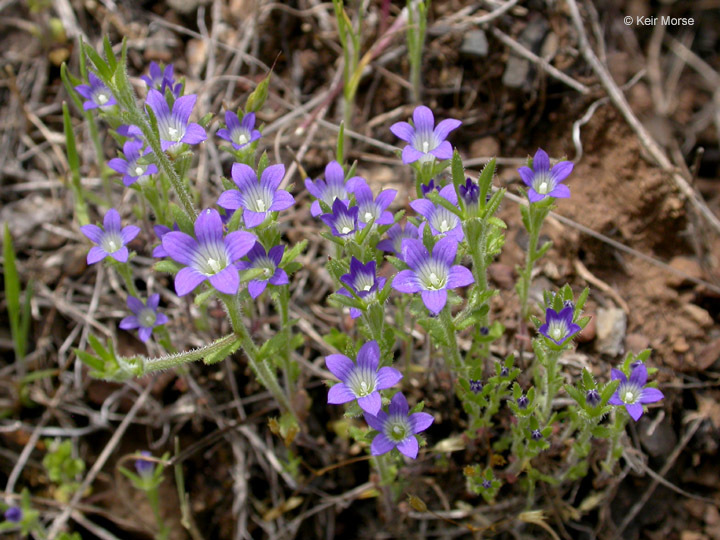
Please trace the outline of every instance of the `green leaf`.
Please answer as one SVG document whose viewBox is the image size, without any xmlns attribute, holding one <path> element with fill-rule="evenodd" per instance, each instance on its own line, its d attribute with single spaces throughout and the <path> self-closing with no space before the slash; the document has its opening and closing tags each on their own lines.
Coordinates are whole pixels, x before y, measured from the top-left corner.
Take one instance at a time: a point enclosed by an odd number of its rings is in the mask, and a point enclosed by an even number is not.
<svg viewBox="0 0 720 540">
<path fill-rule="evenodd" d="M 480 199 L 482 205 L 485 202 L 487 195 L 490 191 L 496 168 L 496 159 L 492 158 L 485 166 L 478 178 L 478 183 L 480 190 Z M 492 210 L 488 215 L 495 214 Z"/>
<path fill-rule="evenodd" d="M 156 262 L 153 266 L 154 271 L 172 274 L 173 275 L 177 274 L 180 270 L 180 266 L 174 262 L 167 259 Z"/>
<path fill-rule="evenodd" d="M 463 164 L 459 152 L 455 148 L 452 158 L 451 164 L 451 168 L 452 180 L 457 192 L 458 187 L 465 182 L 465 173 Z"/>
<path fill-rule="evenodd" d="M 272 70 L 256 87 L 254 91 L 249 95 L 246 101 L 245 108 L 245 113 L 256 112 L 262 108 L 267 99 L 269 88 L 269 84 L 272 73 Z"/>
<path fill-rule="evenodd" d="M 568 394 L 573 399 L 582 407 L 584 407 L 586 403 L 585 402 L 585 394 L 581 391 L 573 386 L 568 384 L 564 386 L 565 389 Z"/>
<path fill-rule="evenodd" d="M 20 341 L 20 283 L 16 263 L 16 259 L 11 235 L 7 223 L 5 223 L 3 245 L 3 255 L 4 259 L 3 268 L 5 287 L 5 294 L 10 323 L 10 327 L 15 351 L 16 361 L 23 359 L 25 355 L 25 343 Z"/>
<path fill-rule="evenodd" d="M 592 376 L 589 371 L 585 368 L 583 368 L 582 373 L 582 379 L 585 390 L 589 390 L 595 388 L 596 386 L 595 382 Z"/>
<path fill-rule="evenodd" d="M 620 383 L 620 381 L 616 379 L 608 382 L 603 388 L 601 392 L 601 405 L 605 405 L 607 402 L 613 395 L 617 389 Z"/>
<path fill-rule="evenodd" d="M 344 163 L 344 129 L 345 131 L 344 121 L 341 121 L 338 134 L 336 150 L 336 160 L 340 163 Z"/>
<path fill-rule="evenodd" d="M 102 372 L 104 370 L 105 364 L 101 359 L 94 356 L 84 351 L 77 349 L 73 349 L 77 357 L 90 368 L 98 372 Z"/>
<path fill-rule="evenodd" d="M 207 365 L 218 363 L 234 353 L 241 345 L 241 340 L 235 339 L 220 349 L 206 356 L 202 361 Z"/>
</svg>

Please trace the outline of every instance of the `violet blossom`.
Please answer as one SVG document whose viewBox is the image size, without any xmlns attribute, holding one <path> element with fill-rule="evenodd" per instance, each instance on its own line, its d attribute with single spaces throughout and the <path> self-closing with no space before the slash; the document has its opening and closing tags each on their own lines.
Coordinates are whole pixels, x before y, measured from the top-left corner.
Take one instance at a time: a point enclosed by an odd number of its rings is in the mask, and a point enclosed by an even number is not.
<svg viewBox="0 0 720 540">
<path fill-rule="evenodd" d="M 204 281 L 209 281 L 214 288 L 224 294 L 236 294 L 240 284 L 238 269 L 234 263 L 244 256 L 255 245 L 256 237 L 247 231 L 234 231 L 223 237 L 223 225 L 219 213 L 213 209 L 208 209 L 201 212 L 196 219 L 194 227 L 196 239 L 181 231 L 171 231 L 162 236 L 162 246 L 172 259 L 186 266 L 179 271 L 175 278 L 175 291 L 181 297 L 192 291 Z"/>
<path fill-rule="evenodd" d="M 196 123 L 188 122 L 198 96 L 193 94 L 180 97 L 176 99 L 171 110 L 163 94 L 154 89 L 150 89 L 145 102 L 154 112 L 157 122 L 162 151 L 176 148 L 181 142 L 192 145 L 197 144 L 206 140 L 207 135 L 203 127 Z"/>
<path fill-rule="evenodd" d="M 352 178 L 345 182 L 345 174 L 341 165 L 336 161 L 332 161 L 325 166 L 325 180 L 317 179 L 315 181 L 308 179 L 305 180 L 305 185 L 307 189 L 317 200 L 313 201 L 311 208 L 311 214 L 314 218 L 318 216 L 323 212 L 319 200 L 332 207 L 336 198 L 348 204 L 350 196 L 357 182 L 365 182 L 365 180 L 358 176 Z"/>
<path fill-rule="evenodd" d="M 418 199 L 411 201 L 410 206 L 425 218 L 434 236 L 442 234 L 459 242 L 463 240 L 464 234 L 460 218 L 442 205 L 436 205 L 428 199 Z M 450 202 L 453 206 L 457 206 L 458 202 L 456 191 L 453 185 L 449 185 L 442 188 L 439 193 L 439 196 Z"/>
<path fill-rule="evenodd" d="M 403 293 L 412 293 L 421 292 L 422 301 L 432 314 L 437 314 L 445 307 L 447 300 L 447 290 L 469 285 L 473 283 L 474 279 L 470 270 L 461 265 L 454 265 L 458 244 L 453 238 L 445 237 L 438 241 L 434 247 L 431 255 L 421 241 L 413 239 L 404 239 L 402 243 L 402 257 L 411 269 L 400 271 L 395 277 L 392 284 L 393 288 Z"/>
<path fill-rule="evenodd" d="M 158 258 L 169 257 L 162 244 L 162 239 L 165 234 L 171 231 L 169 227 L 162 225 L 155 225 L 153 229 L 156 235 L 160 239 L 160 244 L 154 248 L 152 252 L 152 256 Z M 178 224 L 174 223 L 172 230 L 176 231 L 180 231 Z"/>
<path fill-rule="evenodd" d="M 103 228 L 93 224 L 84 225 L 80 228 L 82 233 L 97 245 L 90 249 L 87 256 L 87 264 L 94 264 L 107 257 L 108 255 L 119 262 L 127 262 L 129 254 L 126 244 L 132 241 L 140 232 L 140 228 L 132 225 L 121 227 L 121 222 L 119 213 L 111 207 L 104 216 L 103 224 Z"/>
<path fill-rule="evenodd" d="M 452 158 L 452 147 L 447 140 L 449 133 L 461 125 L 461 121 L 454 119 L 444 119 L 436 127 L 433 112 L 427 106 L 417 106 L 413 113 L 413 126 L 406 122 L 399 122 L 392 125 L 390 129 L 397 137 L 409 144 L 402 150 L 402 157 L 403 163 L 408 164 L 418 161 L 422 163 L 436 159 L 443 160 Z"/>
<path fill-rule="evenodd" d="M 390 388 L 402 379 L 402 374 L 397 370 L 391 367 L 383 367 L 378 369 L 380 357 L 380 349 L 377 341 L 370 341 L 362 346 L 358 353 L 356 363 L 343 354 L 332 354 L 326 357 L 326 364 L 328 368 L 341 382 L 331 387 L 328 393 L 328 404 L 342 404 L 356 400 L 361 409 L 367 413 L 374 415 L 379 414 L 382 402 L 379 390 Z"/>
<path fill-rule="evenodd" d="M 279 265 L 282 260 L 285 247 L 284 245 L 273 246 L 267 253 L 264 247 L 260 242 L 256 242 L 252 249 L 246 254 L 250 261 L 239 261 L 235 264 L 239 270 L 246 270 L 251 268 L 262 269 L 263 273 L 259 276 L 249 281 L 248 286 L 248 292 L 254 300 L 266 289 L 268 283 L 278 286 L 288 284 L 289 282 L 288 275 Z"/>
<path fill-rule="evenodd" d="M 562 309 L 559 313 L 551 308 L 546 308 L 546 321 L 538 330 L 539 333 L 553 342 L 558 345 L 562 345 L 569 338 L 581 330 L 581 327 L 573 322 L 574 309 L 569 306 Z"/>
<path fill-rule="evenodd" d="M 149 67 L 149 75 L 144 75 L 140 77 L 146 84 L 148 88 L 157 90 L 164 95 L 167 88 L 169 88 L 174 97 L 178 98 L 182 89 L 182 83 L 175 83 L 174 76 L 174 68 L 172 64 L 166 65 L 163 71 L 156 62 L 152 61 Z"/>
<path fill-rule="evenodd" d="M 261 137 L 261 132 L 254 128 L 255 124 L 255 114 L 252 112 L 245 114 L 241 122 L 237 114 L 231 111 L 226 111 L 225 116 L 226 128 L 222 128 L 217 131 L 217 136 L 229 142 L 235 150 L 239 150 L 251 143 L 257 140 Z"/>
<path fill-rule="evenodd" d="M 155 467 L 155 462 L 145 459 L 137 459 L 134 463 L 135 469 L 140 476 L 144 478 L 148 478 L 153 476 L 154 471 Z M 144 450 L 139 452 L 139 455 L 150 458 L 152 455 L 150 451 Z"/>
<path fill-rule="evenodd" d="M 218 205 L 228 210 L 236 210 L 243 207 L 243 217 L 246 228 L 252 228 L 258 226 L 265 220 L 268 212 L 284 210 L 290 207 L 295 203 L 292 194 L 278 188 L 285 173 L 284 165 L 280 164 L 270 166 L 264 169 L 259 181 L 255 172 L 250 166 L 240 163 L 234 163 L 231 172 L 233 181 L 239 189 L 226 191 L 221 194 L 218 200 Z"/>
<path fill-rule="evenodd" d="M 659 389 L 646 386 L 648 372 L 645 364 L 640 363 L 632 369 L 629 380 L 623 372 L 617 369 L 612 369 L 611 376 L 611 380 L 619 380 L 620 383 L 615 393 L 608 401 L 609 405 L 624 406 L 631 417 L 636 421 L 643 415 L 643 405 L 656 402 L 663 399 L 664 395 Z"/>
<path fill-rule="evenodd" d="M 353 292 L 364 301 L 369 301 L 376 295 L 377 291 L 382 289 L 386 282 L 385 278 L 376 276 L 376 263 L 374 260 L 364 264 L 353 256 L 350 263 L 350 273 L 342 275 L 340 279 L 347 290 L 342 289 L 337 293 L 351 298 L 353 296 L 349 291 Z M 358 308 L 351 307 L 350 312 L 351 318 L 355 319 L 361 316 L 362 312 Z"/>
<path fill-rule="evenodd" d="M 562 183 L 570 174 L 573 169 L 573 163 L 568 161 L 562 161 L 551 167 L 548 154 L 543 149 L 538 149 L 533 159 L 533 168 L 523 166 L 517 170 L 523 181 L 528 187 L 528 197 L 530 202 L 539 202 L 547 197 L 562 198 L 570 198 L 570 189 Z"/>
<path fill-rule="evenodd" d="M 371 189 L 364 180 L 354 183 L 354 192 L 359 210 L 358 216 L 359 222 L 363 227 L 372 221 L 374 225 L 387 225 L 393 223 L 393 216 L 387 209 L 394 199 L 397 193 L 396 189 L 386 189 L 380 192 L 375 200 Z"/>
<path fill-rule="evenodd" d="M 332 234 L 339 237 L 347 237 L 355 233 L 358 229 L 358 218 L 359 208 L 356 206 L 348 208 L 347 203 L 339 199 L 335 199 L 332 206 L 332 213 L 324 214 L 320 217 L 326 225 L 331 228 Z"/>
<path fill-rule="evenodd" d="M 152 163 L 143 165 L 138 163 L 144 143 L 135 139 L 131 139 L 124 142 L 123 149 L 124 158 L 112 158 L 108 163 L 109 167 L 119 173 L 124 175 L 122 181 L 125 186 L 129 186 L 133 184 L 143 177 L 158 173 L 158 169 L 156 165 Z M 148 149 L 143 155 L 147 154 L 151 151 Z"/>
<path fill-rule="evenodd" d="M 132 296 L 128 296 L 127 301 L 127 306 L 133 313 L 133 315 L 123 318 L 119 324 L 119 327 L 124 330 L 138 329 L 139 338 L 142 342 L 146 342 L 150 337 L 154 328 L 167 323 L 168 319 L 166 315 L 162 313 L 158 313 L 158 307 L 160 298 L 160 294 L 151 294 L 148 299 L 147 304 Z"/>
<path fill-rule="evenodd" d="M 21 508 L 17 506 L 11 506 L 5 510 L 4 515 L 5 520 L 14 523 L 20 523 L 23 518 L 23 512 Z"/>
<path fill-rule="evenodd" d="M 377 249 L 388 252 L 391 252 L 399 255 L 401 252 L 403 239 L 408 238 L 419 239 L 419 232 L 417 227 L 408 221 L 403 228 L 401 225 L 397 224 L 392 226 L 387 232 L 389 238 L 380 241 L 377 245 Z"/>
<path fill-rule="evenodd" d="M 363 415 L 367 423 L 378 432 L 371 444 L 371 455 L 376 456 L 382 455 L 396 448 L 407 457 L 413 459 L 417 457 L 419 446 L 416 434 L 426 430 L 434 422 L 434 417 L 427 413 L 421 412 L 409 414 L 409 405 L 404 395 L 400 391 L 392 397 L 387 413 L 381 410 L 375 415 L 367 413 Z"/>
<path fill-rule="evenodd" d="M 82 84 L 74 87 L 76 92 L 86 99 L 83 105 L 83 109 L 87 111 L 92 109 L 109 107 L 118 104 L 110 89 L 92 72 L 88 72 L 89 85 Z"/>
</svg>

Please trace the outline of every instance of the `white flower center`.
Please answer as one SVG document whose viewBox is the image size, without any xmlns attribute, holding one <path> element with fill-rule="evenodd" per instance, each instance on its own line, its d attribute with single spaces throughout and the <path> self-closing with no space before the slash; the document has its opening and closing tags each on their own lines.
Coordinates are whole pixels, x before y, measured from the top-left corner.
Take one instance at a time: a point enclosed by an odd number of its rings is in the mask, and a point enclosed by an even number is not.
<svg viewBox="0 0 720 540">
<path fill-rule="evenodd" d="M 343 226 L 341 230 L 342 234 L 348 234 L 352 229 L 346 226 Z"/>
<path fill-rule="evenodd" d="M 107 244 L 108 250 L 109 252 L 113 252 L 117 251 L 118 248 L 114 240 L 108 240 Z"/>
<path fill-rule="evenodd" d="M 213 258 L 208 258 L 207 261 L 208 266 L 212 269 L 214 273 L 215 273 L 219 272 L 222 268 L 221 267 L 220 262 Z"/>
<path fill-rule="evenodd" d="M 539 192 L 537 193 L 543 194 L 547 193 L 548 189 L 548 183 L 546 182 L 541 182 L 539 186 L 537 191 Z"/>
<path fill-rule="evenodd" d="M 392 429 L 393 433 L 397 435 L 401 435 L 402 434 L 404 430 L 403 429 L 400 425 L 395 425 Z M 425 146 L 427 146 L 427 143 L 425 143 Z"/>
<path fill-rule="evenodd" d="M 144 171 L 143 167 L 139 166 L 136 166 L 134 170 L 136 176 L 138 176 L 142 175 Z"/>
<path fill-rule="evenodd" d="M 139 321 L 142 327 L 151 327 L 155 324 L 156 320 L 156 313 L 150 308 L 145 308 L 139 313 L 138 318 Z"/>
<path fill-rule="evenodd" d="M 242 133 L 238 136 L 237 142 L 239 145 L 243 145 L 247 143 L 248 142 L 248 138 L 246 134 Z"/>
<path fill-rule="evenodd" d="M 373 216 L 374 215 L 370 212 L 366 212 L 364 216 L 366 222 L 368 222 L 372 220 Z"/>
<path fill-rule="evenodd" d="M 552 335 L 555 340 L 558 340 L 563 337 L 563 329 L 559 327 L 555 327 L 552 331 Z"/>
<path fill-rule="evenodd" d="M 372 287 L 372 285 L 370 284 L 366 284 L 363 288 L 362 286 L 362 291 L 369 291 Z"/>
<path fill-rule="evenodd" d="M 432 272 L 431 272 L 429 276 L 430 283 L 434 286 L 437 287 L 440 281 L 436 273 Z"/>
<path fill-rule="evenodd" d="M 266 211 L 266 209 L 265 202 L 261 199 L 256 199 L 256 206 L 258 210 L 258 211 L 262 212 Z"/>
<path fill-rule="evenodd" d="M 423 141 L 422 146 L 423 151 L 424 153 L 428 153 L 429 147 L 429 142 L 427 141 Z"/>
<path fill-rule="evenodd" d="M 173 127 L 169 127 L 168 130 L 168 132 L 171 138 L 174 139 L 176 138 L 178 134 L 178 130 L 177 129 Z"/>
<path fill-rule="evenodd" d="M 368 394 L 369 387 L 367 383 L 368 382 L 362 381 L 360 384 L 360 392 L 363 396 Z"/>
<path fill-rule="evenodd" d="M 102 105 L 103 104 L 107 103 L 108 99 L 108 97 L 104 94 L 101 93 L 97 95 L 97 102 Z"/>
<path fill-rule="evenodd" d="M 447 220 L 445 219 L 444 218 L 441 222 L 440 232 L 445 232 L 449 229 Z"/>
</svg>

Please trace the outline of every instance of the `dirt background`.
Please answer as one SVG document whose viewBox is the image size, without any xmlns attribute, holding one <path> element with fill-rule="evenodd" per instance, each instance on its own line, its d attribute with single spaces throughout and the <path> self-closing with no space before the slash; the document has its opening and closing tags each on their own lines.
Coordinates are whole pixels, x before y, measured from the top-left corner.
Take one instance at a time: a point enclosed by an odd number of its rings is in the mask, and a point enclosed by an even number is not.
<svg viewBox="0 0 720 540">
<path fill-rule="evenodd" d="M 372 491 L 374 477 L 360 447 L 344 438 L 341 414 L 326 408 L 323 356 L 333 351 L 322 338 L 333 329 L 353 333 L 352 321 L 324 302 L 334 286 L 323 265 L 329 249 L 318 233 L 294 158 L 313 179 L 333 157 L 337 124 L 342 115 L 338 95 L 339 46 L 331 5 L 312 0 L 277 3 L 255 0 L 139 2 L 105 0 L 13 1 L 0 1 L 0 220 L 11 227 L 24 284 L 35 281 L 29 354 L 23 368 L 15 364 L 4 304 L 0 304 L 0 486 L 5 486 L 21 454 L 26 462 L 14 488 L 29 487 L 45 520 L 55 519 L 61 509 L 41 466 L 45 436 L 70 435 L 90 468 L 141 394 L 143 402 L 79 508 L 85 519 L 68 522 L 86 538 L 152 538 L 153 522 L 149 506 L 115 470 L 123 456 L 148 447 L 158 456 L 179 441 L 192 525 L 189 532 L 180 525 L 180 503 L 169 469 L 163 487 L 163 512 L 172 528 L 171 538 L 408 538 L 473 536 L 464 523 L 483 530 L 474 537 L 549 538 L 547 530 L 519 519 L 525 501 L 515 485 L 506 485 L 493 506 L 465 490 L 462 468 L 489 459 L 486 445 L 479 438 L 453 453 L 426 453 L 402 470 L 402 491 L 423 498 L 431 512 L 414 511 L 401 495 L 399 506 L 390 509 Z M 628 452 L 617 475 L 604 475 L 596 466 L 582 483 L 541 490 L 535 508 L 544 510 L 548 525 L 562 538 L 720 539 L 718 444 L 720 440 L 720 270 L 720 234 L 683 197 L 669 169 L 658 166 L 587 63 L 566 2 L 523 1 L 487 23 L 478 24 L 502 2 L 435 1 L 431 9 L 424 64 L 424 101 L 438 117 L 464 120 L 451 138 L 475 174 L 489 156 L 499 157 L 497 184 L 517 194 L 517 167 L 541 145 L 553 157 L 575 160 L 570 199 L 562 200 L 542 232 L 555 245 L 539 265 L 533 293 L 570 283 L 574 289 L 593 288 L 587 310 L 594 318 L 566 363 L 571 374 L 586 366 L 603 380 L 625 350 L 655 349 L 651 361 L 666 399 L 629 430 Z M 125 308 L 117 275 L 85 266 L 86 245 L 73 218 L 62 130 L 60 62 L 77 72 L 78 36 L 95 45 L 106 32 L 114 44 L 127 37 L 130 75 L 143 75 L 150 61 L 171 62 L 199 97 L 197 115 L 242 105 L 252 88 L 274 67 L 268 102 L 258 115 L 271 161 L 286 164 L 297 204 L 287 218 L 287 241 L 310 240 L 301 271 L 294 277 L 292 315 L 307 338 L 299 353 L 305 390 L 296 400 L 306 423 L 289 450 L 268 429 L 267 418 L 277 413 L 271 400 L 254 382 L 241 354 L 213 369 L 201 365 L 122 386 L 88 380 L 71 350 L 86 347 L 88 332 L 113 338 L 122 353 L 147 352 L 143 344 L 115 327 Z M 578 4 L 592 46 L 627 99 L 631 111 L 715 215 L 720 217 L 720 4 L 714 1 L 605 0 Z M 412 175 L 393 154 L 390 124 L 411 116 L 407 53 L 402 32 L 378 51 L 360 87 L 352 129 L 365 138 L 353 140 L 349 157 L 375 188 L 394 187 L 400 192 L 393 209 L 407 207 Z M 131 246 L 138 251 L 138 285 L 161 293 L 177 348 L 198 346 L 224 331 L 223 312 L 217 304 L 203 310 L 175 296 L 166 277 L 150 275 L 152 232 L 148 222 Z M 416 340 L 417 374 L 404 380 L 405 390 L 435 413 L 436 422 L 428 437 L 431 446 L 462 431 L 464 420 L 446 377 L 422 340 Z M 494 351 L 499 357 L 518 348 L 514 266 L 522 260 L 524 244 L 517 203 L 508 199 L 500 212 L 509 225 L 505 251 L 491 269 L 492 282 L 500 291 L 493 312 L 509 329 Z M 220 192 L 219 175 L 228 173 L 231 159 L 219 153 L 212 136 L 198 151 L 194 176 L 207 206 Z M 405 2 L 371 1 L 363 25 L 363 53 L 389 28 Z M 73 113 L 81 143 L 83 185 L 100 193 L 99 172 L 78 111 Z M 513 51 L 502 36 L 539 56 L 588 91 L 582 94 Z M 623 25 L 623 16 L 694 17 L 693 26 Z M 258 338 L 271 334 L 276 314 L 261 302 L 252 327 Z M 21 385 L 23 372 L 51 368 L 52 376 Z M 114 203 L 130 208 L 128 191 L 116 186 Z M 280 464 L 294 459 L 300 471 L 297 482 Z M 103 126 L 106 156 L 114 157 L 115 145 Z M 564 448 L 552 447 L 547 460 L 562 459 Z M 624 517 L 637 513 L 620 531 Z"/>
</svg>

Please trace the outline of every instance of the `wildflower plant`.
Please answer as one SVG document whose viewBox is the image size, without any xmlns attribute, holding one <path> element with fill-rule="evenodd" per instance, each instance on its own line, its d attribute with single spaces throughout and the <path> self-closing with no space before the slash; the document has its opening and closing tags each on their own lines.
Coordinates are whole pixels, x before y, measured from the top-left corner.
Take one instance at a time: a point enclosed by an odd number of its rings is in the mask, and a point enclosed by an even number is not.
<svg viewBox="0 0 720 540">
<path fill-rule="evenodd" d="M 462 120 L 446 118 L 436 122 L 432 109 L 418 104 L 410 122 L 398 122 L 387 128 L 405 144 L 398 152 L 398 167 L 409 166 L 415 173 L 414 195 L 406 206 L 403 192 L 378 188 L 357 173 L 359 165 L 345 163 L 345 132 L 340 128 L 336 155 L 324 167 L 324 177 L 303 182 L 311 205 L 301 211 L 316 219 L 327 245 L 328 304 L 340 315 L 349 311 L 345 328 L 332 328 L 324 341 L 336 350 L 323 358 L 332 379 L 324 403 L 343 411 L 350 423 L 347 435 L 368 453 L 384 487 L 402 485 L 401 466 L 427 453 L 436 455 L 434 406 L 409 394 L 427 368 L 413 365 L 414 336 L 421 330 L 428 351 L 466 415 L 463 443 L 488 449 L 489 463 L 466 463 L 463 468 L 468 490 L 491 502 L 502 493 L 504 482 L 520 482 L 532 506 L 538 482 L 559 483 L 587 475 L 593 452 L 605 452 L 603 466 L 610 471 L 622 454 L 625 425 L 665 396 L 647 381 L 649 351 L 627 357 L 623 364 L 597 380 L 588 370 L 566 371 L 561 358 L 575 348 L 575 339 L 591 320 L 583 312 L 590 290 L 574 293 L 569 285 L 545 293 L 539 306 L 530 305 L 529 292 L 533 266 L 551 247 L 549 243 L 538 246 L 541 227 L 556 201 L 571 194 L 564 183 L 574 167 L 568 161 L 552 164 L 542 149 L 518 173 L 526 186 L 527 204 L 520 208 L 530 244 L 516 287 L 520 306 L 519 351 L 500 357 L 496 345 L 508 342 L 502 321 L 494 319 L 488 268 L 504 247 L 506 223 L 497 216 L 506 191 L 493 185 L 497 163 L 492 158 L 477 176 L 468 172 L 451 140 Z M 106 40 L 103 55 L 84 44 L 79 80 L 63 68 L 65 85 L 93 132 L 105 125 L 118 145 L 107 166 L 121 175 L 105 194 L 103 226 L 95 225 L 95 211 L 86 205 L 72 129 L 65 129 L 80 231 L 89 239 L 87 264 L 104 264 L 122 277 L 128 311 L 119 322 L 120 329 L 137 330 L 141 341 L 157 340 L 164 350 L 157 357 L 118 355 L 114 341 L 88 336 L 89 349 L 75 352 L 95 377 L 119 382 L 200 360 L 209 366 L 241 352 L 254 375 L 276 401 L 281 415 L 269 423 L 286 445 L 290 463 L 300 463 L 292 451 L 293 436 L 309 427 L 297 399 L 304 394 L 295 350 L 304 342 L 291 317 L 290 288 L 306 243 L 286 244 L 283 220 L 300 195 L 287 181 L 284 164 L 271 164 L 267 153 L 256 155 L 264 140 L 255 116 L 268 94 L 268 80 L 262 81 L 240 109 L 224 111 L 225 124 L 214 135 L 229 144 L 219 148 L 233 159 L 229 177 L 212 178 L 212 195 L 197 192 L 191 173 L 195 149 L 207 139 L 213 115 L 194 110 L 198 99 L 174 78 L 173 66 L 151 66 L 144 98 L 136 96 L 127 78 L 125 42 L 118 58 Z M 152 268 L 174 285 L 174 295 L 202 307 L 212 300 L 223 306 L 230 332 L 196 349 L 175 352 L 165 328 L 178 324 L 163 313 L 161 295 L 147 293 L 137 282 L 138 259 L 131 249 L 156 258 Z M 359 57 L 361 12 L 353 24 L 340 0 L 334 0 L 344 57 L 346 125 L 364 60 Z M 146 492 L 155 510 L 164 461 L 140 454 L 133 470 L 121 469 L 137 488 Z M 421 50 L 428 2 L 409 2 L 414 20 L 412 55 Z M 261 343 L 256 336 L 258 315 L 268 312 L 265 303 L 272 303 L 272 335 Z M 140 199 L 144 221 L 121 201 Z M 594 447 L 593 438 L 609 440 L 607 449 Z M 552 459 L 557 448 L 564 448 L 563 460 Z M 159 537 L 168 533 L 158 518 Z"/>
</svg>

